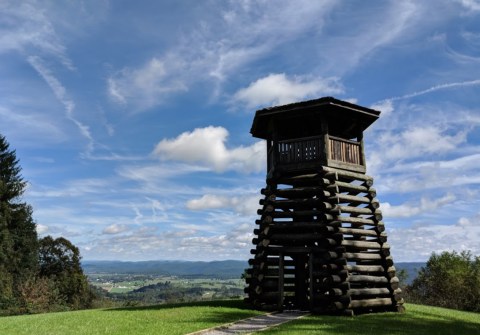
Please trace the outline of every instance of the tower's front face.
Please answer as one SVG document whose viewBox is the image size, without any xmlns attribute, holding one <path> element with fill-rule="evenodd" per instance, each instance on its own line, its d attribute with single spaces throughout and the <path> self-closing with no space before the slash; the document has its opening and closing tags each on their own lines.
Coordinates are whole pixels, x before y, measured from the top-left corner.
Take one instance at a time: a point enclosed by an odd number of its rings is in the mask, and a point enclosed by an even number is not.
<svg viewBox="0 0 480 335">
<path fill-rule="evenodd" d="M 256 308 L 275 310 L 287 308 L 307 309 L 321 313 L 360 310 L 380 309 L 384 310 L 401 309 L 402 301 L 386 237 L 372 178 L 364 174 L 366 167 L 363 149 L 363 131 L 378 118 L 379 112 L 328 97 L 315 100 L 257 111 L 251 131 L 254 136 L 267 140 L 268 160 L 266 188 L 261 190 L 264 197 L 259 203 L 264 207 L 259 210 L 260 219 L 256 221 L 253 256 L 249 261 L 250 267 L 247 271 L 247 301 Z"/>
</svg>

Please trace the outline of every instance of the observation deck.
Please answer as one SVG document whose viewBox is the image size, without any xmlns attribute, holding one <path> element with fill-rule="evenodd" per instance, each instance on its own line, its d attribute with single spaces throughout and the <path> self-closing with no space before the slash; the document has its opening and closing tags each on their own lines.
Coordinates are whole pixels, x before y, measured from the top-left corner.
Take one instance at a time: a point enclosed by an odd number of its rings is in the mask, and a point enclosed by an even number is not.
<svg viewBox="0 0 480 335">
<path fill-rule="evenodd" d="M 365 173 L 366 169 L 363 141 L 363 131 L 379 117 L 381 112 L 330 97 L 325 97 L 319 99 L 264 109 L 257 111 L 252 125 L 251 132 L 254 137 L 262 138 L 267 140 L 267 173 L 308 171 L 323 166 L 337 168 L 356 172 Z"/>
</svg>

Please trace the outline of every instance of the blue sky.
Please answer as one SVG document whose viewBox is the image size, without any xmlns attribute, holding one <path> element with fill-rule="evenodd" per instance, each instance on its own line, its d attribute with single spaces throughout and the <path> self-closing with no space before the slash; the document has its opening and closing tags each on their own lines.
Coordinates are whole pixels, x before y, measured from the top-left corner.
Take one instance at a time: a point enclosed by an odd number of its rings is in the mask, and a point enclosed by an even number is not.
<svg viewBox="0 0 480 335">
<path fill-rule="evenodd" d="M 32 205 L 40 235 L 65 236 L 79 247 L 84 259 L 151 260 L 197 260 L 248 259 L 261 189 L 265 182 L 265 143 L 251 137 L 249 132 L 255 109 L 325 96 L 331 96 L 383 111 L 381 117 L 365 134 L 368 174 L 374 177 L 395 261 L 423 261 L 433 252 L 469 250 L 480 255 L 480 1 L 476 0 L 376 1 L 99 1 L 4 1 L 0 1 L 0 131 L 17 151 L 28 187 L 24 200 Z"/>
</svg>

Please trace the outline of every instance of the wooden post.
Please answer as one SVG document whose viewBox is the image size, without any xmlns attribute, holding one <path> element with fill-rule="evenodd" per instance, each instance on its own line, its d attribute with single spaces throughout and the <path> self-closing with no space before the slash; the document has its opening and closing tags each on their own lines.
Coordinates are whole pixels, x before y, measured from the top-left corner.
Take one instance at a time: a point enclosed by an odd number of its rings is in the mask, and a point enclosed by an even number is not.
<svg viewBox="0 0 480 335">
<path fill-rule="evenodd" d="M 308 267 L 309 269 L 309 306 L 310 310 L 313 310 L 314 306 L 314 295 L 313 280 L 314 282 L 313 273 L 313 267 L 314 261 L 313 263 L 314 257 L 313 253 L 312 251 L 309 255 Z"/>
<path fill-rule="evenodd" d="M 284 254 L 280 252 L 278 265 L 279 267 L 278 288 L 278 296 L 277 309 L 279 310 L 283 310 L 284 292 Z"/>
</svg>

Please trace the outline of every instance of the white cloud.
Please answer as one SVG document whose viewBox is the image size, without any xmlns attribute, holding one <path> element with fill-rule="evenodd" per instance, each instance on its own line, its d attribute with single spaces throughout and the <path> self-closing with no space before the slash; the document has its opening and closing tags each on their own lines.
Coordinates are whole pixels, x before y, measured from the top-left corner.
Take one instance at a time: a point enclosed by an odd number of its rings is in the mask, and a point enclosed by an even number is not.
<svg viewBox="0 0 480 335">
<path fill-rule="evenodd" d="M 462 217 L 455 223 L 447 224 L 443 225 L 431 223 L 427 223 L 409 228 L 391 228 L 387 227 L 387 233 L 389 237 L 389 243 L 392 247 L 392 255 L 396 261 L 426 261 L 433 252 L 438 253 L 445 251 L 457 251 L 457 252 L 469 250 L 476 255 L 480 254 L 480 247 L 478 243 L 480 235 L 480 225 L 471 225 L 471 222 L 478 222 L 480 215 L 469 218 Z"/>
<path fill-rule="evenodd" d="M 480 154 L 473 154 L 450 160 L 442 160 L 414 161 L 409 163 L 387 166 L 377 172 L 383 175 L 377 181 L 380 183 L 376 186 L 380 194 L 422 192 L 428 190 L 445 190 L 445 192 L 464 190 L 466 186 L 477 187 L 480 183 L 480 169 L 478 169 L 478 161 L 480 158 Z"/>
<path fill-rule="evenodd" d="M 443 174 L 448 175 L 448 171 L 455 173 L 461 171 L 464 173 L 468 173 L 469 176 L 475 176 L 475 170 L 478 170 L 478 163 L 480 159 L 480 153 L 474 153 L 470 155 L 461 156 L 461 157 L 449 160 L 423 161 L 418 161 L 410 163 L 397 165 L 389 169 L 390 172 L 399 172 L 407 170 L 414 171 L 423 170 L 427 171 L 429 170 L 433 171 L 435 169 Z"/>
<path fill-rule="evenodd" d="M 381 204 L 381 208 L 384 213 L 386 218 L 403 218 L 412 217 L 416 215 L 423 214 L 427 214 L 444 206 L 452 203 L 457 199 L 455 195 L 451 194 L 447 194 L 441 198 L 435 199 L 431 199 L 423 197 L 417 202 L 409 203 L 404 204 L 395 206 L 387 202 Z"/>
<path fill-rule="evenodd" d="M 39 235 L 42 235 L 49 231 L 49 227 L 45 225 L 39 224 L 36 225 L 36 230 Z"/>
<path fill-rule="evenodd" d="M 246 173 L 253 172 L 258 172 L 264 169 L 265 159 L 265 144 L 262 140 L 249 146 L 242 146 L 231 149 L 226 148 L 226 143 L 229 133 L 225 128 L 209 126 L 205 128 L 198 128 L 190 132 L 184 132 L 177 137 L 172 139 L 165 139 L 159 142 L 154 150 L 154 154 L 164 160 L 172 160 L 200 164 L 208 167 L 218 172 L 223 172 L 227 170 L 233 170 Z"/>
<path fill-rule="evenodd" d="M 411 157 L 412 152 L 417 155 L 447 152 L 456 149 L 459 144 L 466 142 L 467 131 L 460 131 L 453 135 L 448 134 L 448 129 L 441 129 L 438 127 L 428 125 L 430 126 L 418 127 L 412 127 L 401 134 L 402 138 L 401 143 L 406 146 L 409 150 L 408 156 Z M 399 153 L 400 157 L 405 157 L 407 153 L 403 152 L 404 153 Z"/>
<path fill-rule="evenodd" d="M 394 111 L 394 107 L 392 101 L 393 100 L 385 100 L 378 102 L 371 106 L 369 107 L 375 110 L 377 110 L 381 112 L 381 117 L 385 117 L 392 113 Z"/>
<path fill-rule="evenodd" d="M 198 199 L 194 199 L 187 202 L 187 208 L 193 210 L 216 209 L 226 208 L 228 206 L 229 200 L 226 196 L 219 196 L 207 194 L 202 196 L 202 197 Z"/>
<path fill-rule="evenodd" d="M 376 146 L 367 152 L 368 157 L 367 161 L 370 172 L 376 173 L 386 168 L 391 168 L 398 164 L 403 160 L 431 160 L 436 156 L 453 152 L 461 145 L 467 143 L 467 136 L 471 129 L 467 127 L 462 129 L 451 128 L 447 125 L 439 125 L 423 122 L 425 126 L 411 126 L 403 130 L 396 128 L 390 128 L 377 134 L 377 139 L 374 144 Z"/>
<path fill-rule="evenodd" d="M 260 198 L 259 195 L 248 195 L 242 196 L 222 195 L 206 194 L 202 196 L 202 197 L 188 201 L 186 207 L 191 210 L 208 210 L 212 209 L 229 210 L 233 210 L 239 214 L 248 215 L 254 215 L 259 207 L 258 203 Z"/>
<path fill-rule="evenodd" d="M 480 213 L 479 213 L 472 217 L 460 217 L 457 223 L 457 226 L 462 227 L 466 228 L 464 229 L 477 228 L 478 230 L 480 219 Z"/>
<path fill-rule="evenodd" d="M 180 77 L 176 77 L 175 73 L 179 70 L 175 60 L 161 60 L 154 57 L 137 69 L 125 68 L 119 71 L 109 78 L 107 82 L 108 86 L 108 92 L 111 98 L 118 103 L 123 104 L 131 103 L 136 107 L 143 109 L 149 108 L 163 102 L 167 95 L 173 93 L 187 90 L 187 86 Z"/>
<path fill-rule="evenodd" d="M 237 221 L 234 225 L 227 226 L 223 223 L 212 229 L 207 229 L 203 226 L 187 224 L 178 224 L 177 230 L 172 230 L 159 232 L 152 228 L 142 227 L 127 234 L 105 234 L 101 237 L 84 243 L 78 243 L 82 248 L 82 255 L 87 259 L 114 259 L 135 260 L 149 258 L 154 259 L 171 260 L 217 260 L 236 259 L 247 260 L 249 256 L 248 250 L 252 247 L 251 241 L 254 224 Z"/>
<path fill-rule="evenodd" d="M 339 82 L 338 78 L 315 78 L 296 76 L 298 77 L 289 78 L 283 73 L 279 74 L 271 74 L 265 77 L 259 79 L 249 85 L 248 87 L 241 89 L 234 94 L 233 99 L 234 103 L 239 102 L 245 104 L 247 108 L 251 109 L 260 106 L 264 106 L 281 105 L 294 102 L 325 95 L 330 95 L 343 93 L 343 88 Z"/>
<path fill-rule="evenodd" d="M 469 11 L 472 12 L 476 12 L 480 11 L 480 1 L 476 0 L 455 0 L 458 2 L 465 8 Z"/>
<path fill-rule="evenodd" d="M 405 102 L 394 102 L 401 100 L 407 100 L 423 95 L 432 94 L 440 90 L 450 90 L 480 85 L 480 81 L 473 80 L 432 86 L 430 88 L 401 96 L 386 99 L 375 103 L 372 108 L 388 110 L 386 119 L 383 113 L 380 118 L 365 137 L 367 160 L 369 173 L 376 174 L 394 173 L 390 178 L 400 184 L 412 179 L 412 175 L 416 175 L 422 179 L 426 178 L 437 187 L 440 182 L 433 181 L 429 176 L 435 174 L 440 180 L 457 179 L 462 176 L 454 175 L 454 170 L 443 169 L 444 164 L 453 165 L 456 170 L 462 166 L 465 160 L 470 161 L 469 156 L 477 154 L 479 149 L 469 143 L 480 125 L 479 110 L 466 108 L 450 99 L 446 100 L 440 98 L 427 103 Z M 397 174 L 402 175 L 397 178 Z"/>
<path fill-rule="evenodd" d="M 103 234 L 107 234 L 112 235 L 123 233 L 123 232 L 128 231 L 128 226 L 120 224 L 114 224 L 107 226 L 102 232 Z"/>
</svg>

